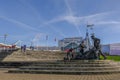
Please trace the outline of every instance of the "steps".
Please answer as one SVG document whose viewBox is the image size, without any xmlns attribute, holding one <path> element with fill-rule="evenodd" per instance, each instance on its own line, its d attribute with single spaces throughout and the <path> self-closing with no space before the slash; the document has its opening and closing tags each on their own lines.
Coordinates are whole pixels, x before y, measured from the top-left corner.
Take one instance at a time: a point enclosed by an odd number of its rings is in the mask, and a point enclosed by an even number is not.
<svg viewBox="0 0 120 80">
<path fill-rule="evenodd" d="M 78 75 L 83 74 L 88 74 L 86 75 L 90 74 L 88 75 L 93 74 L 107 74 L 116 73 L 120 73 L 120 71 L 116 70 L 107 70 L 101 71 L 99 70 L 97 71 L 98 70 L 94 71 L 90 70 L 92 71 L 78 71 L 72 70 L 74 71 L 68 70 L 9 70 L 9 73 L 26 73 L 39 74 L 80 74 Z"/>
<path fill-rule="evenodd" d="M 23 65 L 17 69 L 10 70 L 7 72 L 14 73 L 29 73 L 40 74 L 44 74 L 42 73 L 47 74 L 107 74 L 116 73 L 120 73 L 120 65 L 119 65 L 116 63 L 112 61 L 106 60 L 74 60 L 70 62 L 59 61 L 55 61 L 39 62 L 32 62 L 30 63 L 29 61 L 29 65 L 27 62 L 25 67 L 24 65 Z"/>
<path fill-rule="evenodd" d="M 19 49 L 18 51 L 7 53 L 1 53 L 0 59 L 1 59 L 0 65 L 0 69 L 4 68 L 11 69 L 7 71 L 11 73 L 28 73 L 41 74 L 45 73 L 43 74 L 107 74 L 116 73 L 120 73 L 120 62 L 119 64 L 113 61 L 109 60 L 75 60 L 67 61 L 63 61 L 63 56 L 65 56 L 65 54 L 60 52 L 56 52 L 42 51 L 28 51 L 25 53 L 21 53 L 21 52 Z"/>
<path fill-rule="evenodd" d="M 38 61 L 51 60 L 56 60 L 54 61 L 59 60 L 63 60 L 63 58 L 66 54 L 61 52 L 49 51 L 33 51 L 29 50 L 31 51 L 27 50 L 26 52 L 22 52 L 19 50 L 17 51 L 15 51 L 11 54 L 5 57 L 4 57 L 3 61 Z"/>
</svg>

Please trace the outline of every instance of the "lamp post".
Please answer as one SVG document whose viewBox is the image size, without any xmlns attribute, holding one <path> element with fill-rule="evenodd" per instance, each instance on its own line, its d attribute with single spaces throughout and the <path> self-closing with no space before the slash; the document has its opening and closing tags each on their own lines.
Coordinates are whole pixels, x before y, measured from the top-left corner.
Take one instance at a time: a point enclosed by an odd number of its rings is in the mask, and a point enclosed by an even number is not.
<svg viewBox="0 0 120 80">
<path fill-rule="evenodd" d="M 8 35 L 6 34 L 4 34 L 4 45 L 6 43 L 6 39 Z"/>
<path fill-rule="evenodd" d="M 48 35 L 46 35 L 46 49 L 48 52 Z"/>
</svg>

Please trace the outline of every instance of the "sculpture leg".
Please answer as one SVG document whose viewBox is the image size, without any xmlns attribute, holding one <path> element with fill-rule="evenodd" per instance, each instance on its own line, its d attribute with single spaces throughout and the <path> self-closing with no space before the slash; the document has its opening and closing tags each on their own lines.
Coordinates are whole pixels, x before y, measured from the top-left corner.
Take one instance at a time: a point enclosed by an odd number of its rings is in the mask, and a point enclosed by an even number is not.
<svg viewBox="0 0 120 80">
<path fill-rule="evenodd" d="M 103 51 L 99 50 L 100 54 L 104 57 L 105 60 L 106 58 L 106 56 L 101 52 Z"/>
<path fill-rule="evenodd" d="M 84 55 L 87 60 L 91 52 L 89 50 L 88 53 L 87 51 L 85 55 Z"/>
</svg>

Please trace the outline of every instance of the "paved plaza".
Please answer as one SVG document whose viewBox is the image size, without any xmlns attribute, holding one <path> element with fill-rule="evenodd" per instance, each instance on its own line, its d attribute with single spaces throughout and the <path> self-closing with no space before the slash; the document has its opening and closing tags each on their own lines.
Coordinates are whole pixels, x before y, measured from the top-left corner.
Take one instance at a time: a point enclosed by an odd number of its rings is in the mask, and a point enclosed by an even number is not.
<svg viewBox="0 0 120 80">
<path fill-rule="evenodd" d="M 118 74 L 111 74 L 97 75 L 63 75 L 49 74 L 20 74 L 16 73 L 18 74 L 14 73 L 7 73 L 7 70 L 0 70 L 0 80 L 120 80 L 120 73 Z"/>
</svg>

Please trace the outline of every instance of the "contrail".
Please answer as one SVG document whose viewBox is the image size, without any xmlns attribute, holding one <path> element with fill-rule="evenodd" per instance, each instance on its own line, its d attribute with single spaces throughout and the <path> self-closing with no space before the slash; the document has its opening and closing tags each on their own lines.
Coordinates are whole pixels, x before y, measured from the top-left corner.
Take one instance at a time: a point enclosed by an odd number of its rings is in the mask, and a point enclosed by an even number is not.
<svg viewBox="0 0 120 80">
<path fill-rule="evenodd" d="M 49 25 L 51 29 L 52 29 L 61 35 L 62 37 L 65 37 L 65 34 L 62 33 L 60 30 L 56 29 L 54 26 L 51 25 Z M 53 27 L 54 27 L 54 28 Z"/>
<path fill-rule="evenodd" d="M 106 15 L 107 17 L 110 13 L 111 15 L 111 12 L 101 12 L 103 13 L 98 13 L 86 16 L 79 16 L 81 17 L 77 16 L 79 17 L 73 16 L 68 15 L 70 16 L 60 16 L 49 21 L 44 23 L 41 25 L 39 25 L 43 27 L 45 25 L 49 25 L 53 23 L 56 23 L 62 21 L 66 21 L 74 25 L 74 27 L 75 25 L 77 30 L 78 30 L 80 36 L 81 31 L 80 33 L 80 31 L 79 24 L 82 23 L 86 24 L 86 22 L 90 22 L 89 21 L 93 23 L 94 24 L 95 22 L 95 25 L 97 21 L 100 21 L 104 19 L 105 17 L 106 19 Z"/>
<path fill-rule="evenodd" d="M 59 21 L 64 21 L 65 20 L 64 16 L 58 16 L 60 17 L 55 17 L 55 18 L 45 22 L 42 24 L 38 26 L 44 27 L 42 26 L 44 25 L 48 25 L 54 23 L 61 22 Z"/>
<path fill-rule="evenodd" d="M 105 18 L 107 17 L 105 16 L 109 16 L 107 15 L 111 14 L 111 12 L 101 12 L 103 13 L 98 13 L 86 16 L 77 16 L 79 17 L 70 15 L 64 16 L 55 17 L 54 19 L 53 19 L 49 21 L 47 21 L 41 25 L 40 26 L 48 24 L 56 23 L 62 21 L 67 21 L 75 25 L 78 25 L 82 22 L 86 23 L 86 22 L 91 21 L 95 20 L 93 21 L 99 20 Z"/>
<path fill-rule="evenodd" d="M 120 25 L 120 21 L 101 21 L 94 23 L 97 25 L 107 25 L 111 24 L 116 25 Z"/>
<path fill-rule="evenodd" d="M 78 31 L 79 35 L 81 35 L 81 33 L 78 25 L 76 25 L 76 22 L 77 22 L 74 16 L 73 16 L 73 12 L 70 6 L 69 6 L 69 4 L 67 0 L 65 0 L 66 6 L 67 6 L 68 10 L 69 13 L 67 14 L 67 16 L 60 16 L 49 21 L 47 21 L 41 25 L 38 25 L 43 27 L 44 25 L 49 25 L 53 23 L 60 22 L 60 21 L 66 21 L 70 23 L 74 24 L 75 27 L 76 27 L 76 30 Z M 60 32 L 60 31 L 58 31 L 57 29 L 54 29 L 54 30 L 56 30 L 57 32 Z M 72 18 L 72 19 L 71 18 Z M 53 28 L 52 28 L 53 29 Z M 65 35 L 64 36 L 65 36 Z"/>
<path fill-rule="evenodd" d="M 54 31 L 58 33 L 59 33 L 60 36 L 65 37 L 65 34 L 61 31 L 58 29 L 57 29 L 52 25 L 48 22 L 49 23 L 44 23 L 41 25 L 39 26 L 42 26 L 38 28 L 41 28 L 47 26 L 48 27 Z"/>
<path fill-rule="evenodd" d="M 40 15 L 40 13 L 29 3 L 22 0 L 18 0 L 22 3 L 24 4 L 22 5 L 26 5 L 29 9 L 30 8 L 31 11 L 35 13 L 38 17 L 39 20 L 43 23 L 42 26 L 47 25 L 45 22 L 47 21 L 44 21 Z M 52 25 L 48 25 L 51 26 L 48 28 L 50 28 L 54 31 L 59 33 L 61 36 L 65 36 L 62 32 L 57 29 L 53 28 L 53 26 Z M 45 23 L 45 24 L 44 25 L 44 23 Z M 40 27 L 39 26 L 39 28 L 40 28 Z"/>
<path fill-rule="evenodd" d="M 78 18 L 80 19 L 84 19 L 86 23 L 87 22 L 92 21 L 103 20 L 105 18 L 107 18 L 105 17 L 109 15 L 113 12 L 101 12 L 103 13 L 99 13 L 86 16 L 80 17 Z"/>
<path fill-rule="evenodd" d="M 30 3 L 25 1 L 26 0 L 17 0 L 22 3 L 21 4 L 30 9 L 33 14 L 34 12 L 35 16 L 37 16 L 38 21 L 41 22 L 39 21 L 43 22 L 42 18 L 40 14 Z"/>
<path fill-rule="evenodd" d="M 33 31 L 39 31 L 39 30 L 26 24 L 16 20 L 9 18 L 8 18 L 4 16 L 0 16 L 0 18 L 1 18 L 8 21 L 16 24 L 21 25 L 20 27 L 32 30 Z"/>
<path fill-rule="evenodd" d="M 69 12 L 68 15 L 72 16 L 73 17 L 74 17 L 73 12 L 68 2 L 68 0 L 64 0 Z M 76 28 L 77 32 L 78 30 L 79 35 L 81 35 L 81 33 L 78 25 L 77 25 L 73 23 Z M 74 20 L 76 21 L 76 19 Z M 75 22 L 75 23 L 76 23 L 77 22 Z"/>
<path fill-rule="evenodd" d="M 68 2 L 68 0 L 64 0 L 66 5 L 68 9 L 69 14 L 72 15 L 73 15 L 73 12 Z"/>
</svg>

